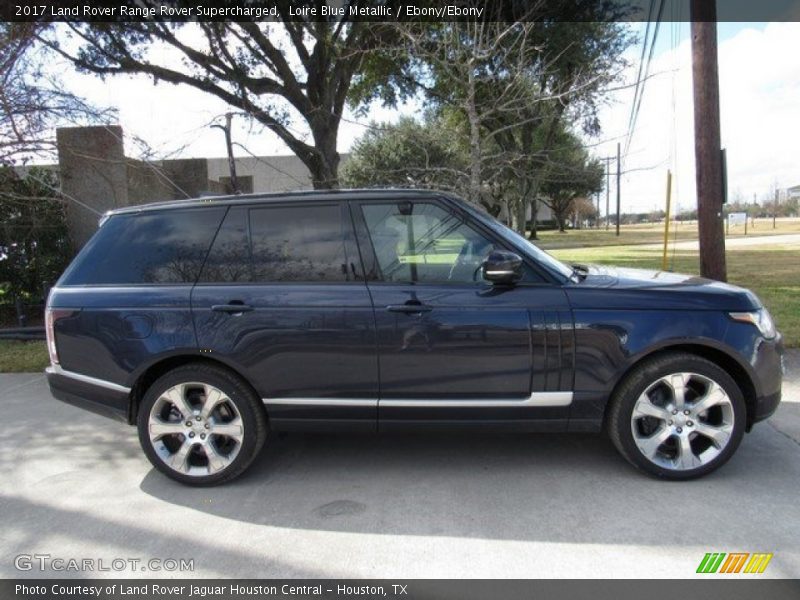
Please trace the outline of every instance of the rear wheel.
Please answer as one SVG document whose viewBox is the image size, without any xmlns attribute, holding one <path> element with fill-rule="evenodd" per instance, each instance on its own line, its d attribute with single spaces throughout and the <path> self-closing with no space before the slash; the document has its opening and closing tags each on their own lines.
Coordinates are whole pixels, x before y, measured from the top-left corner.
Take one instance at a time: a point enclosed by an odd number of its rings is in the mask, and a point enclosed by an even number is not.
<svg viewBox="0 0 800 600">
<path fill-rule="evenodd" d="M 214 485 L 229 481 L 242 473 L 256 457 L 266 439 L 267 425 L 263 407 L 253 391 L 238 377 L 222 368 L 204 364 L 190 364 L 178 368 L 164 375 L 150 386 L 140 406 L 137 420 L 140 442 L 147 457 L 156 468 L 171 478 L 186 484 L 200 486 Z"/>
<path fill-rule="evenodd" d="M 727 372 L 712 362 L 691 354 L 675 353 L 661 356 L 642 363 L 627 376 L 612 399 L 607 427 L 612 441 L 623 456 L 638 468 L 658 477 L 677 480 L 696 478 L 715 470 L 730 458 L 740 443 L 745 429 L 746 410 L 742 392 Z"/>
</svg>

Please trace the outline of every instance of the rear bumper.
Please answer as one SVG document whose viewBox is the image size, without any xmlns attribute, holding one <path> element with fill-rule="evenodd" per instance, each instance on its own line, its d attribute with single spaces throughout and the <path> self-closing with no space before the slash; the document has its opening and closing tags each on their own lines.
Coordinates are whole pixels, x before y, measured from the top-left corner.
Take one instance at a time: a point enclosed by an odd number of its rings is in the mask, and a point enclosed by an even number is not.
<svg viewBox="0 0 800 600">
<path fill-rule="evenodd" d="M 130 389 L 120 385 L 61 369 L 59 365 L 52 365 L 46 368 L 45 372 L 51 393 L 56 399 L 112 419 L 128 422 L 128 416 L 130 393 Z"/>
</svg>

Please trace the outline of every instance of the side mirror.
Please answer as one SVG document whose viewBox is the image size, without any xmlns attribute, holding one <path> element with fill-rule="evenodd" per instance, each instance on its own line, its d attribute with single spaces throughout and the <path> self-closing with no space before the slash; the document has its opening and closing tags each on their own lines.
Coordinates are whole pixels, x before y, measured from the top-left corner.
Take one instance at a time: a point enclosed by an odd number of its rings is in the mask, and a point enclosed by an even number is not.
<svg viewBox="0 0 800 600">
<path fill-rule="evenodd" d="M 482 275 L 485 280 L 497 285 L 508 285 L 513 284 L 522 278 L 522 258 L 518 255 L 511 252 L 499 250 L 495 250 L 490 253 L 484 261 L 482 265 Z"/>
</svg>

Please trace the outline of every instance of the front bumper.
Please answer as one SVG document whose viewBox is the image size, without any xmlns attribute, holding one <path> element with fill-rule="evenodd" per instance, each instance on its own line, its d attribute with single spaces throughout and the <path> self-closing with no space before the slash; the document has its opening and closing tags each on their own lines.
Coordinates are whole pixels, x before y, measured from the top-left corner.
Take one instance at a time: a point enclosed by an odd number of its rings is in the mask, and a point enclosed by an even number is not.
<svg viewBox="0 0 800 600">
<path fill-rule="evenodd" d="M 57 365 L 51 365 L 44 370 L 52 395 L 57 399 L 103 416 L 122 421 L 127 423 L 130 397 L 130 389 L 116 384 L 84 375 L 63 370 Z"/>
<path fill-rule="evenodd" d="M 752 407 L 751 424 L 768 419 L 777 409 L 781 400 L 781 391 L 784 372 L 784 348 L 782 336 L 779 334 L 774 340 L 763 340 L 756 347 L 752 364 L 757 379 L 756 386 L 758 392 Z"/>
</svg>

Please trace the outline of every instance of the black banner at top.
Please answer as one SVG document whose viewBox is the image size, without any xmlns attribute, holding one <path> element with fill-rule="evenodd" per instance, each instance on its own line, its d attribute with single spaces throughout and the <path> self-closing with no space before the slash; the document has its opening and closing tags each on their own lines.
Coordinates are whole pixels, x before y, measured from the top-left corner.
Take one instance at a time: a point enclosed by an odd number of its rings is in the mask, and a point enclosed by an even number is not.
<svg viewBox="0 0 800 600">
<path fill-rule="evenodd" d="M 277 21 L 282 20 L 315 21 L 339 20 L 384 22 L 389 21 L 542 21 L 546 20 L 579 21 L 613 20 L 618 21 L 689 21 L 691 2 L 712 2 L 716 0 L 326 0 L 119 0 L 3 0 L 0 4 L 0 19 L 11 22 L 54 21 L 84 22 L 147 21 L 181 22 L 188 21 Z M 717 21 L 800 21 L 800 0 L 717 0 Z"/>
</svg>

